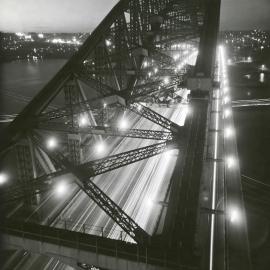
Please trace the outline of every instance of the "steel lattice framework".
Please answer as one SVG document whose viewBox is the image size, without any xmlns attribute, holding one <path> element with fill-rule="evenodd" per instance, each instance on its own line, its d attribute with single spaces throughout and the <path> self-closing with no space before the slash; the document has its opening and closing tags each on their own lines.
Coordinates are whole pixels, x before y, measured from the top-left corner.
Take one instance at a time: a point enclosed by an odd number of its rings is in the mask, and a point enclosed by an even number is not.
<svg viewBox="0 0 270 270">
<path fill-rule="evenodd" d="M 187 60 L 198 48 L 201 30 L 204 22 L 205 6 L 203 0 L 121 0 L 110 12 L 88 38 L 79 50 L 4 131 L 1 137 L 0 148 L 2 156 L 15 149 L 20 164 L 29 165 L 19 167 L 22 180 L 13 189 L 14 199 L 48 189 L 48 179 L 66 173 L 72 173 L 75 177 L 78 185 L 126 232 L 139 243 L 144 243 L 149 238 L 146 232 L 99 188 L 91 181 L 92 177 L 159 154 L 171 147 L 175 147 L 182 135 L 182 129 L 178 125 L 149 108 L 145 103 L 161 103 L 168 104 L 174 100 L 181 101 L 181 96 L 177 96 L 177 92 L 181 89 L 190 68 L 187 64 Z M 116 136 L 155 140 L 159 142 L 152 145 L 84 163 L 80 149 L 90 141 L 100 136 Z M 158 125 L 162 130 L 129 129 L 121 130 L 115 127 L 115 118 L 124 110 L 130 110 L 139 117 L 143 117 Z M 41 136 L 41 131 L 61 133 L 62 146 L 56 150 L 49 150 L 45 143 L 45 136 Z M 81 126 L 81 117 L 87 118 L 87 125 Z M 26 187 L 21 192 L 19 186 L 31 185 L 31 188 Z M 57 108 L 51 110 L 52 104 Z"/>
</svg>

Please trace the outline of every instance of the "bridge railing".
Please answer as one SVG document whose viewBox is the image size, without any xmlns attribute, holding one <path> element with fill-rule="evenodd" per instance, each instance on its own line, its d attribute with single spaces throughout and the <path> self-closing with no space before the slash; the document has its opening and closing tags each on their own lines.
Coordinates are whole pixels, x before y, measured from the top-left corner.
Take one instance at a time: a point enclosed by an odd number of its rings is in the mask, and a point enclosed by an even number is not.
<svg viewBox="0 0 270 270">
<path fill-rule="evenodd" d="M 190 269 L 198 270 L 197 266 L 183 265 L 177 249 L 173 248 L 165 248 L 146 246 L 142 246 L 135 244 L 82 233 L 31 223 L 0 222 L 1 239 L 6 246 L 8 243 L 11 248 L 13 244 L 17 245 L 23 243 L 23 245 L 27 245 L 27 240 L 36 241 L 46 244 L 45 243 L 77 249 L 84 251 L 117 258 L 122 258 L 131 261 L 141 263 L 148 265 L 153 265 L 182 270 L 192 270 Z M 33 245 L 33 250 L 29 250 L 35 252 L 35 245 Z M 23 241 L 18 240 L 23 238 Z"/>
<path fill-rule="evenodd" d="M 114 228 L 110 229 L 108 229 L 103 226 L 97 226 L 89 223 L 77 222 L 76 221 L 71 219 L 57 218 L 53 223 L 55 228 L 64 229 L 70 231 L 74 231 L 88 234 L 97 235 L 97 236 L 109 238 L 123 241 L 134 242 L 125 231 Z M 48 224 L 50 224 L 51 223 L 49 219 L 48 220 Z"/>
</svg>

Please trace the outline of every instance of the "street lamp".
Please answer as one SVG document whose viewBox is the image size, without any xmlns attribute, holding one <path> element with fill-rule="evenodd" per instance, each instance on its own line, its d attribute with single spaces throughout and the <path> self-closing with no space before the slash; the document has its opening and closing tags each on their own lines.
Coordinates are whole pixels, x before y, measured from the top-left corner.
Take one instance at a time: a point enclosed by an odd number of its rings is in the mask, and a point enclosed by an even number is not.
<svg viewBox="0 0 270 270">
<path fill-rule="evenodd" d="M 148 197 L 147 199 L 146 197 L 146 203 L 148 207 L 152 207 L 154 203 L 153 199 L 152 199 Z"/>
<path fill-rule="evenodd" d="M 97 153 L 100 154 L 104 153 L 106 146 L 104 142 L 105 141 L 101 141 L 97 143 L 95 147 Z"/>
<path fill-rule="evenodd" d="M 227 104 L 230 100 L 231 99 L 227 96 L 225 96 L 223 100 L 224 104 Z"/>
<path fill-rule="evenodd" d="M 8 175 L 7 174 L 2 172 L 1 174 L 0 172 L 0 185 L 1 185 L 5 184 L 8 180 Z"/>
<path fill-rule="evenodd" d="M 178 60 L 180 56 L 179 54 L 175 54 L 173 57 L 173 58 L 176 62 L 177 58 Z"/>
<path fill-rule="evenodd" d="M 228 87 L 224 87 L 223 90 L 224 94 L 228 92 L 229 90 L 229 88 Z"/>
<path fill-rule="evenodd" d="M 66 194 L 68 188 L 67 187 L 67 183 L 64 181 L 60 182 L 55 186 L 55 191 L 58 196 L 64 196 L 62 195 Z"/>
<path fill-rule="evenodd" d="M 107 46 L 110 46 L 111 45 L 111 41 L 109 40 L 107 40 L 105 41 Z"/>
<path fill-rule="evenodd" d="M 81 127 L 85 127 L 87 124 L 88 120 L 86 115 L 82 115 L 79 117 L 79 121 L 77 122 L 79 122 L 79 126 Z"/>
<path fill-rule="evenodd" d="M 234 157 L 233 156 L 229 156 L 226 158 L 226 162 L 228 169 L 232 168 L 236 165 L 236 161 Z"/>
<path fill-rule="evenodd" d="M 232 113 L 230 109 L 225 109 L 224 114 L 225 119 L 226 118 L 230 116 Z"/>
<path fill-rule="evenodd" d="M 229 207 L 227 214 L 229 220 L 232 224 L 236 224 L 240 222 L 241 220 L 241 215 L 240 210 L 236 207 L 235 206 L 230 208 Z"/>
<path fill-rule="evenodd" d="M 163 84 L 168 84 L 169 82 L 169 78 L 167 77 L 165 77 L 163 81 L 165 83 Z"/>
<path fill-rule="evenodd" d="M 226 127 L 224 131 L 224 134 L 225 138 L 229 138 L 234 135 L 234 129 L 230 126 L 228 127 Z"/>
<path fill-rule="evenodd" d="M 51 150 L 55 149 L 56 148 L 58 143 L 57 142 L 56 138 L 55 137 L 52 137 L 48 138 L 48 139 L 46 143 L 48 149 Z"/>
<path fill-rule="evenodd" d="M 120 129 L 124 130 L 128 128 L 128 124 L 127 120 L 123 117 L 122 117 L 119 122 L 118 125 Z"/>
<path fill-rule="evenodd" d="M 140 105 L 139 103 L 137 106 L 138 111 L 141 111 L 142 107 L 141 103 Z"/>
</svg>

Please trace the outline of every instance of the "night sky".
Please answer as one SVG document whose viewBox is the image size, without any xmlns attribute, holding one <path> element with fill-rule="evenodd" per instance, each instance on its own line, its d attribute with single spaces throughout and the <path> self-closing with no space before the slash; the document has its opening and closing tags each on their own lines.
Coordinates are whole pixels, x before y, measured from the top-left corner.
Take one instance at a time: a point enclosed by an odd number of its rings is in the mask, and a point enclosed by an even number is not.
<svg viewBox="0 0 270 270">
<path fill-rule="evenodd" d="M 0 30 L 12 32 L 19 32 L 17 31 L 28 32 L 32 31 L 39 32 L 87 32 L 91 31 L 112 7 L 118 0 L 45 0 L 0 0 Z M 222 0 L 222 4 L 221 29 L 251 29 L 255 28 L 270 29 L 270 0 Z"/>
</svg>

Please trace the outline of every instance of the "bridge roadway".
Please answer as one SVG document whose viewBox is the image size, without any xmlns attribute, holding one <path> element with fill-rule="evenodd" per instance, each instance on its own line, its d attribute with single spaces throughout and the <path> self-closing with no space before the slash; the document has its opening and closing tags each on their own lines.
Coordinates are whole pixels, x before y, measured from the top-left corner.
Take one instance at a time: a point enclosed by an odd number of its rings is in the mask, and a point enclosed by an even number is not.
<svg viewBox="0 0 270 270">
<path fill-rule="evenodd" d="M 94 178 L 94 181 L 118 204 L 133 218 L 144 228 L 151 234 L 154 232 L 159 215 L 162 208 L 160 201 L 162 202 L 165 196 L 177 157 L 178 150 L 173 150 L 159 156 L 153 157 L 148 160 L 144 160 L 110 172 Z M 121 229 L 97 206 L 91 202 L 87 196 L 74 185 L 70 185 L 68 193 L 59 197 L 55 192 L 49 192 L 42 200 L 39 206 L 33 210 L 21 208 L 14 212 L 12 216 L 25 216 L 25 210 L 28 214 L 24 221 L 41 222 L 41 224 L 50 224 L 57 227 L 63 227 L 63 222 L 59 222 L 59 217 L 68 221 L 73 224 L 73 230 L 80 230 L 83 223 L 93 225 L 93 227 L 103 227 L 109 237 L 116 238 L 120 237 L 119 233 Z M 128 138 L 122 139 L 109 138 L 106 142 L 109 151 L 103 155 L 114 154 L 136 148 L 142 147 L 152 143 L 153 141 Z M 155 108 L 157 111 L 170 118 L 178 124 L 183 125 L 186 112 L 186 105 L 179 105 L 177 109 L 163 108 Z M 145 119 L 139 119 L 132 114 L 126 118 L 135 122 L 133 128 L 161 129 L 151 122 Z M 88 159 L 96 158 L 90 155 L 90 149 Z M 88 233 L 96 233 L 95 230 L 89 230 Z M 62 179 L 71 176 L 66 174 Z"/>
<path fill-rule="evenodd" d="M 166 194 L 177 157 L 178 150 L 173 150 L 159 156 L 133 164 L 119 170 L 116 170 L 101 176 L 94 179 L 111 197 L 133 217 L 137 220 L 139 224 L 152 234 L 155 230 L 157 226 L 157 221 L 162 213 L 166 214 L 167 207 L 162 204 Z M 41 222 L 41 224 L 49 224 L 60 228 L 64 228 L 64 222 L 58 218 L 67 219 L 69 224 L 71 224 L 70 229 L 78 231 L 82 231 L 83 224 L 92 226 L 86 226 L 88 233 L 101 235 L 101 226 L 103 232 L 109 237 L 119 239 L 120 237 L 130 241 L 133 241 L 124 234 L 120 232 L 120 228 L 96 206 L 74 185 L 70 185 L 68 195 L 60 197 L 54 192 L 50 192 L 43 197 L 40 204 L 34 210 L 22 208 L 18 209 L 11 214 L 9 218 L 24 216 L 28 212 L 25 222 Z M 175 109 L 154 107 L 159 112 L 176 122 L 180 125 L 184 124 L 187 106 L 183 105 L 177 105 Z M 126 138 L 122 140 L 118 147 L 115 147 L 114 153 L 128 150 L 129 148 L 140 147 L 152 142 Z M 133 119 L 135 128 L 146 128 L 161 129 L 147 119 Z M 108 139 L 107 145 L 114 148 L 112 137 Z M 162 224 L 159 224 L 159 230 L 162 230 Z M 129 120 L 135 116 L 130 115 Z M 130 181 L 126 181 L 127 176 Z M 116 140 L 115 144 L 120 142 Z"/>
<path fill-rule="evenodd" d="M 242 100 L 238 100 L 232 101 L 232 106 L 233 108 L 250 107 L 266 106 L 270 106 L 270 98 L 265 98 L 267 99 L 254 99 Z"/>
<path fill-rule="evenodd" d="M 204 97 L 191 99 L 189 106 L 190 113 L 188 114 L 185 126 L 186 137 L 183 155 L 177 160 L 177 165 L 172 180 L 171 197 L 168 206 L 168 212 L 165 222 L 163 236 L 169 240 L 170 245 L 177 249 L 182 256 L 185 263 L 192 264 L 194 261 L 194 256 L 197 256 L 196 236 L 198 211 L 198 201 L 202 168 L 204 157 L 204 144 L 207 119 L 208 99 L 207 95 Z M 197 258 L 195 261 L 199 263 L 200 259 Z"/>
<path fill-rule="evenodd" d="M 198 203 L 199 181 L 203 157 L 203 143 L 206 125 L 206 120 L 207 100 L 192 100 L 189 106 L 191 111 L 188 116 L 185 126 L 185 141 L 181 143 L 179 159 L 176 162 L 177 152 L 175 149 L 171 154 L 166 153 L 153 159 L 158 159 L 154 165 L 147 168 L 158 169 L 150 178 L 155 189 L 150 190 L 151 197 L 159 190 L 155 199 L 149 201 L 147 194 L 135 193 L 139 198 L 132 197 L 134 203 L 142 213 L 144 218 L 148 217 L 149 221 L 145 219 L 146 228 L 152 228 L 152 233 L 156 232 L 153 241 L 158 242 L 162 241 L 167 250 L 174 250 L 169 252 L 172 256 L 176 251 L 178 260 L 181 253 L 178 263 L 196 266 L 193 259 L 195 249 L 194 242 L 194 235 L 196 230 L 196 226 Z M 69 229 L 77 231 L 83 231 L 94 234 L 104 235 L 113 238 L 119 239 L 120 237 L 131 242 L 131 239 L 124 234 L 102 213 L 101 213 L 89 203 L 88 197 L 84 196 L 82 192 L 75 189 L 72 194 L 73 198 L 69 198 L 70 202 L 63 204 L 56 210 L 51 212 L 50 224 L 59 228 L 63 228 L 70 224 Z M 172 116 L 172 120 L 178 120 L 178 124 L 183 124 L 187 110 L 186 105 L 180 105 Z M 97 221 L 94 226 L 84 226 L 84 224 L 94 224 L 89 222 L 98 216 L 103 215 L 103 223 Z M 40 214 L 45 208 L 50 209 L 52 206 L 49 199 L 44 201 L 43 210 L 39 209 L 35 209 Z M 66 223 L 56 218 L 56 214 L 63 217 L 72 216 L 68 223 Z M 36 222 L 35 216 L 32 212 L 25 221 L 30 222 Z M 149 166 L 149 161 L 145 161 L 138 167 Z M 168 189 L 170 177 L 173 172 L 172 181 L 168 193 Z M 157 183 L 158 176 L 162 178 L 164 182 Z M 135 201 L 137 199 L 146 207 L 140 207 L 140 204 Z M 159 109 L 167 112 L 173 109 Z M 169 202 L 167 207 L 162 201 Z M 132 168 L 126 168 L 133 174 Z M 146 182 L 146 186 L 151 184 L 151 182 Z M 18 216 L 20 211 L 12 216 Z M 175 162 L 177 164 L 173 174 Z M 133 193 L 132 189 L 126 192 Z M 157 167 L 162 166 L 162 171 Z M 109 177 L 112 177 L 112 173 L 109 173 Z M 45 218 L 43 224 L 47 223 Z M 160 219 L 157 227 L 157 220 Z M 101 233 L 99 228 L 103 228 Z M 111 186 L 107 189 L 110 190 Z"/>
<path fill-rule="evenodd" d="M 246 217 L 241 184 L 241 176 L 237 150 L 237 146 L 234 131 L 234 124 L 232 114 L 232 106 L 231 101 L 227 102 L 230 94 L 229 85 L 229 81 L 227 77 L 225 55 L 223 55 L 224 51 L 220 48 L 221 58 L 219 64 L 219 71 L 216 72 L 216 80 L 220 81 L 220 87 L 213 90 L 209 111 L 208 128 L 206 138 L 206 143 L 207 157 L 204 164 L 202 182 L 200 194 L 200 202 L 201 212 L 199 220 L 200 236 L 199 242 L 202 247 L 202 265 L 203 270 L 209 263 L 209 258 L 212 258 L 212 269 L 251 269 Z M 209 255 L 209 239 L 212 235 L 212 240 L 213 251 Z M 210 224 L 210 220 L 214 219 L 214 225 L 212 231 L 209 230 Z M 216 189 L 214 189 L 214 181 Z M 215 195 L 213 200 L 213 194 Z"/>
<path fill-rule="evenodd" d="M 10 221 L 9 223 L 0 222 L 0 228 L 2 232 L 2 244 L 11 249 L 23 247 L 27 250 L 34 253 L 38 253 L 52 257 L 57 258 L 63 262 L 77 269 L 78 263 L 98 266 L 105 270 L 109 269 L 113 270 L 126 269 L 132 270 L 149 269 L 163 270 L 168 269 L 179 269 L 184 270 L 196 268 L 186 266 L 179 264 L 179 255 L 174 248 L 170 249 L 152 245 L 143 247 L 129 242 L 125 242 L 77 232 L 73 232 L 62 229 L 31 223 L 18 223 Z"/>
</svg>

